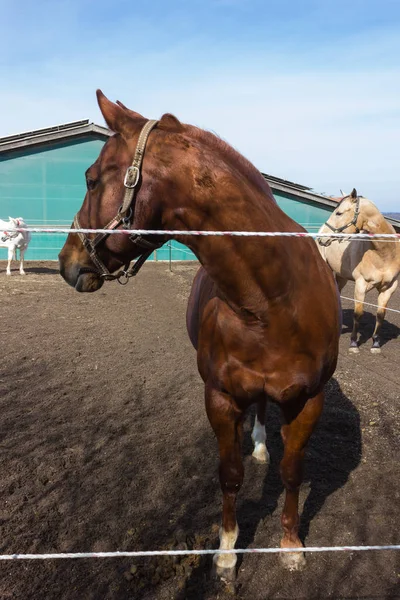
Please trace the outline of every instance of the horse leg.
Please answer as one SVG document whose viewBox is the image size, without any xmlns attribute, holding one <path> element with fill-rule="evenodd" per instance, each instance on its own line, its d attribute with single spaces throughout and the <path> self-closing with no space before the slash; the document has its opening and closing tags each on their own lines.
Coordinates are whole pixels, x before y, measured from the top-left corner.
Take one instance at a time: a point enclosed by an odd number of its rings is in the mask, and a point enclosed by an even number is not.
<svg viewBox="0 0 400 600">
<path fill-rule="evenodd" d="M 282 409 L 285 422 L 281 429 L 281 433 L 284 444 L 284 455 L 280 465 L 281 478 L 285 488 L 285 500 L 281 520 L 284 534 L 281 543 L 281 548 L 299 548 L 304 547 L 298 536 L 299 524 L 298 504 L 299 489 L 303 479 L 303 462 L 306 445 L 322 411 L 324 399 L 324 395 L 322 391 L 316 396 L 307 400 L 303 406 L 283 405 Z M 302 552 L 286 553 L 281 555 L 283 563 L 291 570 L 300 569 L 305 563 L 305 558 Z"/>
<path fill-rule="evenodd" d="M 223 498 L 222 525 L 220 532 L 220 549 L 229 550 L 234 548 L 239 531 L 236 519 L 236 497 L 242 485 L 244 472 L 241 451 L 244 413 L 239 409 L 230 395 L 206 386 L 206 407 L 208 418 L 217 438 L 220 458 L 219 475 Z M 226 581 L 234 581 L 236 574 L 236 566 L 237 558 L 236 554 L 223 554 L 214 556 L 214 573 Z"/>
<path fill-rule="evenodd" d="M 262 399 L 257 404 L 257 412 L 251 436 L 254 444 L 254 450 L 252 455 L 258 462 L 269 464 L 270 459 L 266 444 L 266 432 L 265 428 L 266 412 L 266 399 Z"/>
<path fill-rule="evenodd" d="M 13 250 L 11 246 L 8 246 L 8 260 L 6 272 L 7 275 L 11 275 L 11 263 L 13 256 Z"/>
<path fill-rule="evenodd" d="M 336 274 L 335 277 L 339 292 L 341 292 L 345 286 L 348 280 Z"/>
<path fill-rule="evenodd" d="M 20 267 L 19 271 L 21 275 L 25 275 L 26 274 L 24 270 L 24 255 L 25 251 L 24 249 L 20 249 Z"/>
<path fill-rule="evenodd" d="M 351 336 L 351 341 L 349 351 L 353 353 L 359 353 L 358 341 L 357 340 L 360 320 L 363 314 L 363 304 L 365 296 L 367 289 L 367 282 L 362 278 L 358 278 L 355 283 L 354 299 L 355 303 L 354 311 L 353 324 L 353 328 Z"/>
<path fill-rule="evenodd" d="M 380 292 L 378 296 L 378 307 L 376 318 L 376 323 L 373 335 L 373 345 L 371 348 L 372 353 L 381 353 L 381 342 L 379 334 L 381 328 L 385 317 L 387 305 L 392 295 L 396 289 L 398 285 L 398 279 L 388 289 L 383 292 Z"/>
</svg>

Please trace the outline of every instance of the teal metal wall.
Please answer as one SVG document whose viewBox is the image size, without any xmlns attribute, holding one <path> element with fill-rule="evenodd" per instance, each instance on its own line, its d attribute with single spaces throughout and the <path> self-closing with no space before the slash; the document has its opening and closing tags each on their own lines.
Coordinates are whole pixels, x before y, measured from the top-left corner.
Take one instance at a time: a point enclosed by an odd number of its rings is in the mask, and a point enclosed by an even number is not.
<svg viewBox="0 0 400 600">
<path fill-rule="evenodd" d="M 326 208 L 320 205 L 316 205 L 311 201 L 304 199 L 300 201 L 298 197 L 275 190 L 274 192 L 274 196 L 280 208 L 294 220 L 305 227 L 309 232 L 317 232 L 321 226 L 329 217 L 332 211 L 332 209 L 327 206 Z"/>
<path fill-rule="evenodd" d="M 75 214 L 81 205 L 85 194 L 85 171 L 96 159 L 104 143 L 104 139 L 92 135 L 86 138 L 54 144 L 36 149 L 28 148 L 0 154 L 0 218 L 5 219 L 9 216 L 22 217 L 31 226 L 40 225 L 69 226 Z M 326 220 L 330 210 L 281 192 L 274 193 L 278 203 L 287 214 L 311 231 L 315 231 Z M 64 234 L 33 234 L 26 256 L 26 260 L 55 260 L 66 238 Z M 171 260 L 190 260 L 196 258 L 188 248 L 177 242 L 172 242 L 172 250 L 167 245 L 157 251 L 156 260 L 168 260 L 171 252 Z M 6 249 L 0 249 L 0 259 L 6 259 Z"/>
<path fill-rule="evenodd" d="M 23 218 L 28 225 L 70 226 L 74 215 L 82 204 L 86 189 L 84 172 L 97 159 L 105 139 L 92 137 L 55 144 L 37 149 L 26 149 L 0 154 L 0 219 L 6 219 L 10 216 Z M 26 260 L 56 260 L 59 252 L 66 238 L 64 234 L 33 234 L 26 256 Z M 179 242 L 172 242 L 171 260 L 186 260 L 195 259 L 195 255 Z M 168 260 L 170 252 L 169 247 L 164 247 L 157 251 L 157 260 Z M 6 249 L 0 248 L 0 259 L 7 259 Z"/>
</svg>

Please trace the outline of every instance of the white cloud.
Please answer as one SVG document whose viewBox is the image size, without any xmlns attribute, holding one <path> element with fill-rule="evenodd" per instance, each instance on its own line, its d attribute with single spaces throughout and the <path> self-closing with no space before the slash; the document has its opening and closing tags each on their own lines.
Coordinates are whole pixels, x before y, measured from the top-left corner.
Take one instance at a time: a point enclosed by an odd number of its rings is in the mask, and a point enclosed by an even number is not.
<svg viewBox="0 0 400 600">
<path fill-rule="evenodd" d="M 340 188 L 346 190 L 354 186 L 385 210 L 400 210 L 398 152 L 400 133 L 400 66 L 393 57 L 400 56 L 400 44 L 397 36 L 385 32 L 342 38 L 313 55 L 311 50 L 285 54 L 284 50 L 275 48 L 256 55 L 240 55 L 236 48 L 229 57 L 226 49 L 205 48 L 204 39 L 184 40 L 166 50 L 141 53 L 140 46 L 128 53 L 111 44 L 109 52 L 98 55 L 89 48 L 83 48 L 79 56 L 49 58 L 32 73 L 3 68 L 3 88 L 0 97 L 0 136 L 87 117 L 98 123 L 103 122 L 95 101 L 95 89 L 100 86 L 111 99 L 120 99 L 129 106 L 151 118 L 158 117 L 164 112 L 173 112 L 181 119 L 215 131 L 231 143 L 265 172 L 311 186 L 317 191 L 337 194 Z"/>
</svg>

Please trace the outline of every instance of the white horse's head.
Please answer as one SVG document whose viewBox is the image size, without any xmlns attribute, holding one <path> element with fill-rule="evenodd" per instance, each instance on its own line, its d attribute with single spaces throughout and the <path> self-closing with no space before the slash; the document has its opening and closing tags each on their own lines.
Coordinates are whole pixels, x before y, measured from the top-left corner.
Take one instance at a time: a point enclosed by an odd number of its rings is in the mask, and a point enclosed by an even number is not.
<svg viewBox="0 0 400 600">
<path fill-rule="evenodd" d="M 15 218 L 9 217 L 10 224 L 14 227 L 17 228 L 26 227 L 26 223 L 24 221 L 22 217 Z"/>
</svg>

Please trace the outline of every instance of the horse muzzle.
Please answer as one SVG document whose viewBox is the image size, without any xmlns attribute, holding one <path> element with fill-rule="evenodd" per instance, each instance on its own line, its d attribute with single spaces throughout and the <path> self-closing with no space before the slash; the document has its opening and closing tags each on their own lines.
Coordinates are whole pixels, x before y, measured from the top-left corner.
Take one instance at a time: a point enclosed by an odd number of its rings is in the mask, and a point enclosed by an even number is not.
<svg viewBox="0 0 400 600">
<path fill-rule="evenodd" d="M 60 273 L 65 281 L 78 292 L 94 292 L 100 289 L 104 282 L 104 278 L 100 276 L 98 272 L 91 268 L 77 263 L 68 263 L 63 257 L 61 252 L 59 256 Z"/>
</svg>

